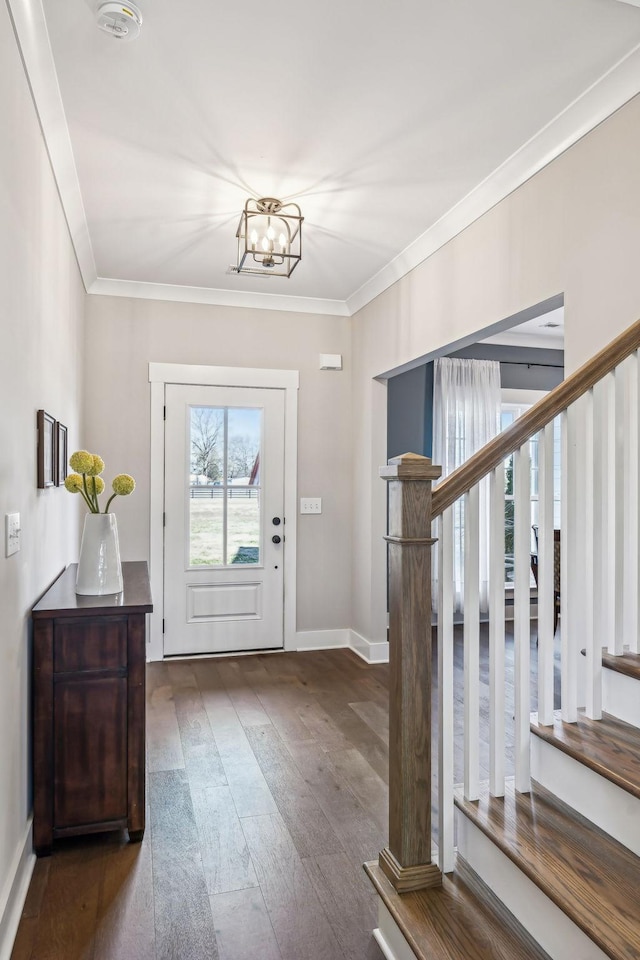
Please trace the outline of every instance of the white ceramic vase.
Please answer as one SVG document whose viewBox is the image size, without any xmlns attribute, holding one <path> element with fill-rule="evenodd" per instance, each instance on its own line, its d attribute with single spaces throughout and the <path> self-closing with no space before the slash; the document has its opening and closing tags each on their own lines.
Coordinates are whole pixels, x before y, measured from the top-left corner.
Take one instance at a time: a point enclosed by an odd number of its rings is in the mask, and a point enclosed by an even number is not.
<svg viewBox="0 0 640 960">
<path fill-rule="evenodd" d="M 76 594 L 96 596 L 119 593 L 123 588 L 122 575 L 116 518 L 114 514 L 88 513 L 85 517 L 76 581 Z"/>
</svg>

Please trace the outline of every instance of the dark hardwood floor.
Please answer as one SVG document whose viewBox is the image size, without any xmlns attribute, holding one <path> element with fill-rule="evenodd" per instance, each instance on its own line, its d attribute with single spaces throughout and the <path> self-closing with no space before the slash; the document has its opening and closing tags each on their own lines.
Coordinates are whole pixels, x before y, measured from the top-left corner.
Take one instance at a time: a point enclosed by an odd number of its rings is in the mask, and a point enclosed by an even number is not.
<svg viewBox="0 0 640 960">
<path fill-rule="evenodd" d="M 346 650 L 320 653 L 284 654 L 152 664 L 147 667 L 147 830 L 142 844 L 127 844 L 125 835 L 100 835 L 57 842 L 51 859 L 38 860 L 13 954 L 13 960 L 339 960 L 379 960 L 382 956 L 370 933 L 376 925 L 376 898 L 361 865 L 376 856 L 386 841 L 387 667 L 368 666 Z"/>
<path fill-rule="evenodd" d="M 147 830 L 142 844 L 128 844 L 123 834 L 100 835 L 56 842 L 52 858 L 38 860 L 11 960 L 316 960 L 383 960 L 370 931 L 376 926 L 376 897 L 361 864 L 377 857 L 387 839 L 388 666 L 369 666 L 347 650 L 153 663 L 147 666 Z M 483 627 L 481 681 L 484 695 L 487 689 L 487 643 Z M 507 681 L 507 717 L 509 721 L 513 694 Z M 461 658 L 461 636 L 457 636 L 456 676 Z M 535 668 L 535 638 L 531 653 Z"/>
</svg>

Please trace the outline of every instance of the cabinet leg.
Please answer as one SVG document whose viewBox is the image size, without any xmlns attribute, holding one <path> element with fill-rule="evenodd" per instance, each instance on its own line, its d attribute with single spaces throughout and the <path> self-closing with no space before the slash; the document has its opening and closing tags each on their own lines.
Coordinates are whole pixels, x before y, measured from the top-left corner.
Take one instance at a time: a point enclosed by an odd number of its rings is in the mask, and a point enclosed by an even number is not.
<svg viewBox="0 0 640 960">
<path fill-rule="evenodd" d="M 52 845 L 39 845 L 34 848 L 34 852 L 38 858 L 48 857 L 51 856 L 52 850 Z"/>
<path fill-rule="evenodd" d="M 129 841 L 133 843 L 141 842 L 143 838 L 144 834 L 144 828 L 139 830 L 129 830 Z"/>
</svg>

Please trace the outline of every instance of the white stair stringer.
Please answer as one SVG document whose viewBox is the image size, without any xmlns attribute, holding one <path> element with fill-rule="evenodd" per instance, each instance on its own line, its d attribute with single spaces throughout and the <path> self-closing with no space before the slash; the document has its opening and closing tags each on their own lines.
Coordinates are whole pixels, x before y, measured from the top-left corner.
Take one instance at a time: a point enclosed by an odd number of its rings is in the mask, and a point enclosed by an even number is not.
<svg viewBox="0 0 640 960">
<path fill-rule="evenodd" d="M 490 889 L 553 960 L 606 960 L 607 955 L 558 907 L 478 828 L 457 808 L 456 815 L 458 846 L 458 854 Z"/>
<path fill-rule="evenodd" d="M 531 740 L 531 777 L 547 790 L 634 853 L 640 857 L 640 800 L 631 794 L 551 744 L 532 733 Z"/>
<path fill-rule="evenodd" d="M 602 674 L 603 678 L 602 683 L 603 710 L 612 715 L 640 729 L 640 685 L 637 680 L 629 676 L 610 669 L 603 669 Z"/>
</svg>

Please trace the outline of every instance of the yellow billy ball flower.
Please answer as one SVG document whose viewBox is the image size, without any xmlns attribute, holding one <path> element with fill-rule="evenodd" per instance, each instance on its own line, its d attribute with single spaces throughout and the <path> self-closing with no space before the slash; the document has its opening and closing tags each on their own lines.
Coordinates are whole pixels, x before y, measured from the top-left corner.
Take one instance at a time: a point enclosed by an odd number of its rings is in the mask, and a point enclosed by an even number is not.
<svg viewBox="0 0 640 960">
<path fill-rule="evenodd" d="M 72 473 L 67 476 L 64 481 L 65 488 L 72 493 L 79 493 L 83 487 L 83 480 L 81 475 L 77 473 Z"/>
<path fill-rule="evenodd" d="M 104 480 L 98 476 L 93 476 L 88 484 L 89 489 L 93 489 L 95 484 L 95 494 L 99 495 L 104 492 L 105 486 Z"/>
<path fill-rule="evenodd" d="M 90 469 L 83 471 L 89 476 L 97 476 L 103 472 L 105 468 L 105 464 L 103 460 L 100 456 L 96 455 L 91 455 L 93 463 Z"/>
<path fill-rule="evenodd" d="M 87 451 L 81 450 L 73 453 L 69 459 L 69 464 L 72 469 L 80 474 L 87 474 L 93 469 L 94 459 L 93 455 Z"/>
<path fill-rule="evenodd" d="M 114 493 L 121 496 L 125 496 L 131 494 L 135 488 L 135 482 L 134 478 L 126 474 L 120 474 L 113 479 L 112 486 Z"/>
</svg>

